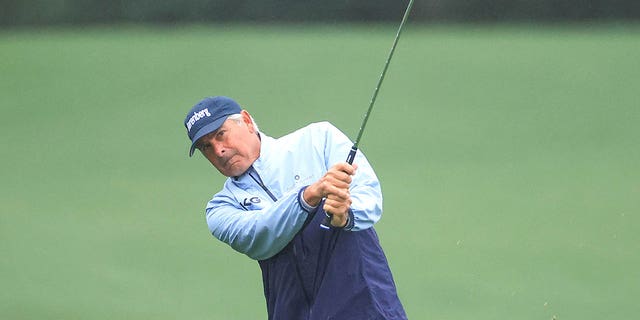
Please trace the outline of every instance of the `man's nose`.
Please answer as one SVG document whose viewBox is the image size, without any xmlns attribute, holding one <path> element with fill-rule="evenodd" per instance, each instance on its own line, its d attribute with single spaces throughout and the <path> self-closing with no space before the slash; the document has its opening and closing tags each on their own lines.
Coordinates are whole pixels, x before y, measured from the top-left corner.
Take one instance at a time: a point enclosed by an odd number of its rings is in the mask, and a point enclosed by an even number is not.
<svg viewBox="0 0 640 320">
<path fill-rule="evenodd" d="M 217 157 L 222 157 L 225 155 L 226 151 L 226 147 L 224 143 L 220 141 L 212 141 L 212 144 L 214 152 Z"/>
</svg>

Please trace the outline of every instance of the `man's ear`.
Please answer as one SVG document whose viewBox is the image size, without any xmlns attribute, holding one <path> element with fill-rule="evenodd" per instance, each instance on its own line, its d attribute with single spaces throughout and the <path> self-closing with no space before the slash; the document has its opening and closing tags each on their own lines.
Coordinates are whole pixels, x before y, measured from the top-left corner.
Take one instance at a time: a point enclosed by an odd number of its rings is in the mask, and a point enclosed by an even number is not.
<svg viewBox="0 0 640 320">
<path fill-rule="evenodd" d="M 250 131 L 250 133 L 255 133 L 256 131 L 256 129 L 254 125 L 253 126 L 253 121 L 251 116 L 248 111 L 244 110 L 242 110 L 241 113 L 243 122 L 246 124 Z"/>
</svg>

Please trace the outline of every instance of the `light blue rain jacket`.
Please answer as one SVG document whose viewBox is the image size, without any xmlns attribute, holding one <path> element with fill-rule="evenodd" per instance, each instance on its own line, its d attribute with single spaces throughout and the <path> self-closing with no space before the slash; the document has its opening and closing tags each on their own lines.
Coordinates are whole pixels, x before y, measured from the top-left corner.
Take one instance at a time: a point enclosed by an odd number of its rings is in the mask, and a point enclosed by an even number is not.
<svg viewBox="0 0 640 320">
<path fill-rule="evenodd" d="M 261 142 L 260 156 L 249 170 L 239 177 L 228 178 L 222 190 L 209 201 L 206 208 L 206 219 L 211 233 L 220 240 L 228 244 L 234 249 L 256 260 L 262 260 L 272 257 L 284 248 L 302 228 L 314 208 L 310 208 L 301 200 L 302 190 L 322 177 L 332 165 L 345 161 L 353 143 L 343 133 L 328 122 L 314 123 L 278 139 L 274 139 L 260 132 Z M 373 170 L 363 154 L 359 150 L 354 161 L 358 168 L 351 184 L 350 193 L 352 201 L 349 224 L 344 229 L 352 231 L 358 231 L 370 228 L 380 219 L 382 212 L 382 197 L 379 182 Z"/>
</svg>

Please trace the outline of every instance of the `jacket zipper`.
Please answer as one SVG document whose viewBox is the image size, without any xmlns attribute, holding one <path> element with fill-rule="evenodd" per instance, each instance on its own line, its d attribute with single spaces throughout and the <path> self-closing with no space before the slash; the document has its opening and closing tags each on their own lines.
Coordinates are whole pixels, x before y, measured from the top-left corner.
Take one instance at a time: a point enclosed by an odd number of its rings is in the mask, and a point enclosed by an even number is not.
<svg viewBox="0 0 640 320">
<path fill-rule="evenodd" d="M 260 176 L 257 172 L 253 166 L 252 165 L 249 169 L 248 175 L 263 189 L 272 200 L 272 201 L 276 202 L 278 200 L 277 199 L 273 194 L 267 187 L 263 182 Z M 253 172 L 255 173 L 257 177 L 256 177 L 251 173 Z"/>
</svg>

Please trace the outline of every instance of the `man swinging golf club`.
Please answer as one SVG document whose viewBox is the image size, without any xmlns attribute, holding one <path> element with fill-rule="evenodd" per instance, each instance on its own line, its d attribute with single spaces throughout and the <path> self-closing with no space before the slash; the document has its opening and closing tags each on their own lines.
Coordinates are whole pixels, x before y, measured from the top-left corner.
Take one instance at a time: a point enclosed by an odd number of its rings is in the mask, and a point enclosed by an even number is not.
<svg viewBox="0 0 640 320">
<path fill-rule="evenodd" d="M 344 161 L 352 142 L 342 133 L 328 122 L 314 123 L 275 140 L 260 131 L 247 110 L 243 110 L 232 98 L 218 96 L 203 99 L 190 110 L 185 119 L 185 126 L 192 143 L 190 154 L 197 148 L 222 175 L 229 177 L 221 190 L 206 205 L 206 220 L 213 235 L 236 250 L 258 261 L 261 269 L 269 319 L 407 319 L 397 294 L 391 272 L 373 226 L 382 215 L 382 197 L 378 179 L 364 155 L 358 152 L 352 165 Z M 328 229 L 319 226 L 328 213 L 333 216 Z"/>
</svg>

